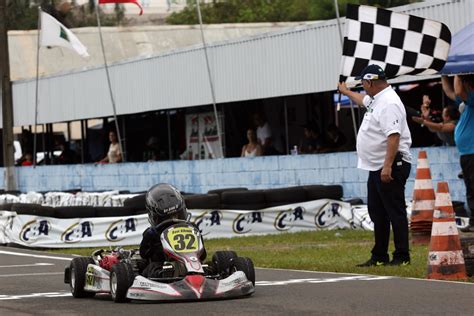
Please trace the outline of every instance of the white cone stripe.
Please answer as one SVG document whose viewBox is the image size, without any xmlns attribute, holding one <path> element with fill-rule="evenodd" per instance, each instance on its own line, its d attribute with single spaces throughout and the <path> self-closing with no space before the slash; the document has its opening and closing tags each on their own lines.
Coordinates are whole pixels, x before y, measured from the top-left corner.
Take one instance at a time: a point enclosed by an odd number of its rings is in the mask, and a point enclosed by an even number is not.
<svg viewBox="0 0 474 316">
<path fill-rule="evenodd" d="M 418 211 L 433 211 L 435 202 L 434 200 L 417 200 L 412 202 L 412 212 L 413 210 Z"/>
<path fill-rule="evenodd" d="M 417 165 L 417 169 L 429 169 L 429 163 L 427 159 L 418 159 Z"/>
<path fill-rule="evenodd" d="M 436 193 L 435 207 L 443 207 L 448 206 L 452 207 L 452 203 L 450 194 L 448 193 Z"/>
<path fill-rule="evenodd" d="M 434 190 L 433 184 L 431 179 L 415 179 L 414 188 L 416 190 L 421 190 L 432 189 Z"/>
<path fill-rule="evenodd" d="M 465 264 L 463 254 L 461 250 L 456 250 L 458 251 L 437 251 L 429 252 L 429 264 L 432 265 L 458 265 Z"/>
<path fill-rule="evenodd" d="M 455 216 L 454 212 L 449 212 L 438 210 L 434 210 L 433 213 L 433 217 L 437 219 L 441 219 L 450 218 L 454 221 Z"/>
<path fill-rule="evenodd" d="M 453 218 L 453 222 L 433 222 L 432 227 L 432 236 L 451 236 L 458 235 L 458 230 Z"/>
</svg>

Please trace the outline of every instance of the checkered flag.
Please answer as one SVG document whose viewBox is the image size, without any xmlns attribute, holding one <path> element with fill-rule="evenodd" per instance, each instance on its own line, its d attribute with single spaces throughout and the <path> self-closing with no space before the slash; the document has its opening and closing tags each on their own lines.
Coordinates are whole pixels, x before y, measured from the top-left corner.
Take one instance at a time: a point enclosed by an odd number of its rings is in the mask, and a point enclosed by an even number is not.
<svg viewBox="0 0 474 316">
<path fill-rule="evenodd" d="M 392 78 L 402 75 L 426 75 L 435 74 L 443 68 L 448 56 L 451 40 L 451 34 L 447 26 L 439 22 L 411 15 L 402 14 L 383 9 L 367 6 L 348 4 L 346 20 L 346 35 L 343 46 L 343 54 L 341 64 L 341 81 L 354 82 L 354 77 L 359 75 L 364 68 L 370 64 L 380 65 L 385 71 L 387 78 Z"/>
</svg>

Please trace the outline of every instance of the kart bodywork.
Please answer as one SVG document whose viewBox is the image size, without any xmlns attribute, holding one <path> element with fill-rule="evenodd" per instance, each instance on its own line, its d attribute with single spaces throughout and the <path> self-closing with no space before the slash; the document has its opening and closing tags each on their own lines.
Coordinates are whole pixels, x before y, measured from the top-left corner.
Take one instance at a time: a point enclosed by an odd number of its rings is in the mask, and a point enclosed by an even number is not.
<svg viewBox="0 0 474 316">
<path fill-rule="evenodd" d="M 239 257 L 232 251 L 217 251 L 212 258 L 212 262 L 203 263 L 200 259 L 205 250 L 200 232 L 194 225 L 182 220 L 171 220 L 173 223 L 161 223 L 171 225 L 163 231 L 160 238 L 167 261 L 157 266 L 153 277 L 145 277 L 139 274 L 148 263 L 141 258 L 137 250 L 125 250 L 120 248 L 113 251 L 96 250 L 91 257 L 82 257 L 74 258 L 65 270 L 64 282 L 69 284 L 74 298 L 91 297 L 98 293 L 110 293 L 114 302 L 124 302 L 131 299 L 136 300 L 161 301 L 203 300 L 235 298 L 251 295 L 255 290 L 255 273 L 253 263 L 249 258 Z"/>
</svg>

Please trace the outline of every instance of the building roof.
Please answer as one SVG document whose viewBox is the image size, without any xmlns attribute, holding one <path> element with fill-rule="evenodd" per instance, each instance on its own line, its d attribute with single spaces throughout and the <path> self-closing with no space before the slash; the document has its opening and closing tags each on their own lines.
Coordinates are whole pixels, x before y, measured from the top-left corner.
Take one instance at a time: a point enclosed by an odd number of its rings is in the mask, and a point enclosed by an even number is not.
<svg viewBox="0 0 474 316">
<path fill-rule="evenodd" d="M 221 103 L 329 91 L 335 90 L 339 74 L 339 66 L 341 55 L 341 46 L 336 19 L 289 27 L 276 31 L 211 43 L 208 48 L 211 71 L 215 85 L 217 103 Z M 179 108 L 210 104 L 212 102 L 202 44 L 171 50 L 162 53 L 140 56 L 124 61 L 112 63 L 110 71 L 114 97 L 116 101 L 117 114 L 126 114 L 173 108 Z M 103 66 L 93 66 L 87 69 L 45 77 L 40 80 L 38 122 L 45 123 L 111 116 L 113 112 Z M 446 24 L 453 34 L 474 20 L 474 1 L 433 0 L 392 9 L 398 12 L 404 12 L 440 21 Z M 13 83 L 14 103 L 14 126 L 27 125 L 34 122 L 35 80 L 22 80 Z M 125 50 L 137 45 L 137 39 L 132 35 L 134 45 L 125 45 L 121 49 Z M 398 81 L 412 81 L 418 77 L 399 78 Z M 207 26 L 205 31 L 207 36 L 211 26 Z"/>
</svg>

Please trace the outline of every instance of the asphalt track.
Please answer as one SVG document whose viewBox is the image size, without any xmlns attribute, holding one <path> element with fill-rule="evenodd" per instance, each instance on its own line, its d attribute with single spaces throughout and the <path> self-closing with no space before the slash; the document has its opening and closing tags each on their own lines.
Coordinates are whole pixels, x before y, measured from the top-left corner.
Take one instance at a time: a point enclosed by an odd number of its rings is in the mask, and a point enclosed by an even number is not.
<svg viewBox="0 0 474 316">
<path fill-rule="evenodd" d="M 267 269 L 257 269 L 257 282 L 255 294 L 248 298 L 233 300 L 175 303 L 146 303 L 136 302 L 125 304 L 114 304 L 107 295 L 97 296 L 92 299 L 74 299 L 70 294 L 68 285 L 63 283 L 63 271 L 72 256 L 66 255 L 59 255 L 0 246 L 0 315 L 153 315 L 295 315 L 467 315 L 474 315 L 474 283 L 446 282 L 362 275 Z"/>
</svg>

